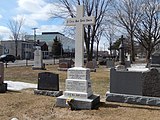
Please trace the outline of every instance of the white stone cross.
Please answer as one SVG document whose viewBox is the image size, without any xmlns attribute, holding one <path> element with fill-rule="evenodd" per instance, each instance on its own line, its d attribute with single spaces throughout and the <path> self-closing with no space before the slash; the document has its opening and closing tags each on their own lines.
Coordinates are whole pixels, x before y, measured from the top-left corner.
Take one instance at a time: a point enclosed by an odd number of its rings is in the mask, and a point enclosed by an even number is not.
<svg viewBox="0 0 160 120">
<path fill-rule="evenodd" d="M 94 25 L 95 23 L 95 17 L 91 16 L 84 17 L 84 6 L 78 5 L 77 8 L 77 13 L 76 18 L 71 18 L 67 19 L 66 24 L 68 26 L 76 26 L 76 33 L 75 40 L 76 38 L 75 45 L 75 67 L 83 67 L 84 65 L 84 25 Z"/>
</svg>

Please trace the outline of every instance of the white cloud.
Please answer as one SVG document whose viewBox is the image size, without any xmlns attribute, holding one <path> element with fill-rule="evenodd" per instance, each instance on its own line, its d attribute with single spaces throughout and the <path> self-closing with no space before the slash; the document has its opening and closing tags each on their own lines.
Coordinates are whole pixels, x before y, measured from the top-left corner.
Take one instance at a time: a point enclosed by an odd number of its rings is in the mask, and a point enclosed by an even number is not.
<svg viewBox="0 0 160 120">
<path fill-rule="evenodd" d="M 10 29 L 6 27 L 2 26 L 0 26 L 0 33 L 6 33 L 10 32 Z"/>
<path fill-rule="evenodd" d="M 1 16 L 0 14 L 0 19 L 3 18 L 2 14 Z"/>
<path fill-rule="evenodd" d="M 13 19 L 18 20 L 24 19 L 23 23 L 24 21 L 23 25 L 24 23 L 24 25 L 29 27 L 33 27 L 38 25 L 38 22 L 36 20 L 32 19 L 32 17 L 30 15 L 26 14 L 22 14 L 20 15 L 14 16 Z"/>
<path fill-rule="evenodd" d="M 23 11 L 30 12 L 32 13 L 33 12 L 41 10 L 46 3 L 42 0 L 18 0 L 19 9 Z"/>
<path fill-rule="evenodd" d="M 55 13 L 58 13 L 60 9 L 57 3 L 48 3 L 44 1 L 46 0 L 19 0 L 18 3 L 19 7 L 18 10 L 23 14 L 27 14 L 28 17 L 33 20 L 48 20 L 51 16 L 51 11 Z"/>
<path fill-rule="evenodd" d="M 37 31 L 38 33 L 51 31 L 52 32 L 62 32 L 62 31 L 64 28 L 64 26 L 60 25 L 42 25 L 41 27 L 37 29 Z"/>
<path fill-rule="evenodd" d="M 8 39 L 10 34 L 11 34 L 10 29 L 6 27 L 2 26 L 0 26 L 0 38 L 3 39 Z"/>
</svg>

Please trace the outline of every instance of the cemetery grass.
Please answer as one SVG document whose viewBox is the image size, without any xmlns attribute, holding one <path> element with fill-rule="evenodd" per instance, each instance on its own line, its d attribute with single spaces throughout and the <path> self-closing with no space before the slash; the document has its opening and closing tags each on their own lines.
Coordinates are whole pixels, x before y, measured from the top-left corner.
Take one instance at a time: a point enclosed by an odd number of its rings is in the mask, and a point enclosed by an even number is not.
<svg viewBox="0 0 160 120">
<path fill-rule="evenodd" d="M 7 93 L 1 94 L 0 95 L 0 102 L 1 100 L 0 109 L 0 120 L 10 120 L 10 119 L 15 117 L 19 119 L 20 120 L 92 120 L 129 120 L 159 120 L 160 116 L 159 114 L 160 110 L 160 108 L 158 107 L 136 105 L 117 103 L 109 102 L 105 102 L 105 94 L 106 92 L 109 88 L 109 71 L 106 67 L 102 66 L 101 65 L 98 69 L 97 67 L 97 72 L 91 72 L 92 86 L 92 88 L 94 92 L 94 94 L 99 94 L 101 98 L 101 102 L 100 106 L 98 110 L 83 110 L 71 111 L 70 109 L 66 108 L 60 108 L 55 106 L 56 99 L 57 98 L 53 97 L 38 95 L 34 95 L 33 93 L 33 89 L 27 89 L 16 92 L 17 91 L 8 91 Z M 39 72 L 43 72 L 45 71 L 43 70 L 32 70 L 31 66 L 27 66 L 29 67 L 13 67 L 5 68 L 5 80 L 19 81 L 31 83 L 37 83 L 37 79 L 38 75 Z M 44 70 L 46 71 L 51 72 L 59 74 L 60 82 L 60 90 L 64 90 L 65 86 L 65 80 L 67 75 L 65 71 L 58 71 L 57 69 L 57 65 L 53 66 L 50 65 L 46 66 L 47 70 Z"/>
</svg>

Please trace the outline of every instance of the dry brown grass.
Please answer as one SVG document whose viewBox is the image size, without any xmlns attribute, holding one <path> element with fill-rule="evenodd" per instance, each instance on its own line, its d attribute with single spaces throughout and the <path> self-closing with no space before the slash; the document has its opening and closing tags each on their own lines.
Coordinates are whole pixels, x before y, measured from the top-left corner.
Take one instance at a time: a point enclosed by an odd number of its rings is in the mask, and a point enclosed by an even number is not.
<svg viewBox="0 0 160 120">
<path fill-rule="evenodd" d="M 107 102 L 106 104 L 104 101 L 105 96 L 105 92 L 107 91 L 109 84 L 109 72 L 106 68 L 101 66 L 101 67 L 97 69 L 97 72 L 92 72 L 91 75 L 92 82 L 92 86 L 94 93 L 99 94 L 100 94 L 101 98 L 101 104 L 98 110 L 88 110 L 72 111 L 67 108 L 63 108 L 55 107 L 56 98 L 47 96 L 42 96 L 34 95 L 32 89 L 24 90 L 17 92 L 8 91 L 8 92 L 4 94 L 0 94 L 0 102 L 1 100 L 0 109 L 0 120 L 9 120 L 14 117 L 20 118 L 18 119 L 21 120 L 159 120 L 160 118 L 160 108 L 158 107 L 143 106 L 137 105 L 126 104 Z M 19 67 L 5 68 L 5 80 L 22 81 L 34 83 L 37 83 L 37 76 L 39 72 L 45 72 L 41 70 L 35 70 L 33 71 L 30 66 L 28 67 Z M 46 66 L 47 68 L 46 72 L 47 71 L 59 74 L 60 80 L 60 90 L 64 90 L 65 81 L 66 77 L 66 72 L 64 71 L 57 71 L 57 66 Z"/>
<path fill-rule="evenodd" d="M 25 67 L 11 67 L 5 68 L 5 80 L 19 81 L 33 83 L 37 83 L 38 77 L 38 73 L 43 72 L 52 72 L 58 74 L 59 74 L 60 84 L 60 88 L 64 90 L 65 84 L 65 80 L 67 76 L 67 72 L 65 71 L 58 71 L 57 68 L 59 66 L 55 65 L 48 65 L 47 67 L 46 65 L 46 70 L 32 70 L 32 68 L 31 66 Z M 93 91 L 94 89 L 96 93 L 102 94 L 104 95 L 106 91 L 108 84 L 109 78 L 109 71 L 105 67 L 101 67 L 97 69 L 97 72 L 91 72 L 91 76 Z M 99 87 L 100 86 L 102 87 Z"/>
</svg>

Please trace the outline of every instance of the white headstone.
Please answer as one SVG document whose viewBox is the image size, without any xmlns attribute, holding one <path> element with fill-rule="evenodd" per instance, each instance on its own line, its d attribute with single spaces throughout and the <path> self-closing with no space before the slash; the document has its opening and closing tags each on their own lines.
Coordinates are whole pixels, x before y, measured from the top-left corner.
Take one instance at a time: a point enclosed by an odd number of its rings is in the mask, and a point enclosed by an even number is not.
<svg viewBox="0 0 160 120">
<path fill-rule="evenodd" d="M 84 6 L 79 6 L 81 5 L 77 6 L 77 13 L 76 18 L 71 18 L 67 19 L 66 25 L 69 26 L 76 26 L 76 34 L 75 39 L 76 37 L 75 46 L 75 67 L 83 67 L 84 65 L 84 25 L 91 25 L 95 24 L 95 17 L 90 16 L 88 17 L 84 17 Z"/>
<path fill-rule="evenodd" d="M 36 50 L 34 52 L 34 68 L 42 68 L 43 64 L 42 55 L 41 47 L 40 46 L 36 46 Z"/>
<path fill-rule="evenodd" d="M 130 61 L 130 54 L 127 54 L 127 61 Z"/>
</svg>

